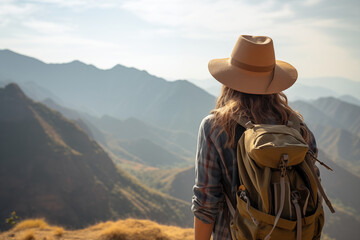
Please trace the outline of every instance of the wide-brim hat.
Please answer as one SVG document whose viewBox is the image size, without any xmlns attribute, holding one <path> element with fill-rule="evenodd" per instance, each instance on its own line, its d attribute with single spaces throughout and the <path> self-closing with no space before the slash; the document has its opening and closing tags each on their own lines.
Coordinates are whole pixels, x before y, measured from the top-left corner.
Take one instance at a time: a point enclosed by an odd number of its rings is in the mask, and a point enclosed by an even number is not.
<svg viewBox="0 0 360 240">
<path fill-rule="evenodd" d="M 284 61 L 276 60 L 274 51 L 273 42 L 270 37 L 262 36 L 257 36 L 241 35 L 232 51 L 231 57 L 211 60 L 208 65 L 209 70 L 213 77 L 221 83 L 228 87 L 241 92 L 252 94 L 269 94 L 278 93 L 288 88 L 294 84 L 298 76 L 297 71 L 292 65 Z"/>
</svg>

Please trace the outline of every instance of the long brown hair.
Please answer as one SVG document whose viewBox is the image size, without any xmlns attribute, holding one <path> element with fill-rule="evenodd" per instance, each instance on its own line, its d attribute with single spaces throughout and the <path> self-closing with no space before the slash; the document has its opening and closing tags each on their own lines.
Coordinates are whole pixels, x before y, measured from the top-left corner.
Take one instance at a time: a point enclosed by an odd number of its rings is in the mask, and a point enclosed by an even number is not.
<svg viewBox="0 0 360 240">
<path fill-rule="evenodd" d="M 287 96 L 283 93 L 278 93 L 266 95 L 248 94 L 237 91 L 223 85 L 220 95 L 217 100 L 216 107 L 210 112 L 214 115 L 213 126 L 221 126 L 220 135 L 224 130 L 228 136 L 225 147 L 235 147 L 235 134 L 237 123 L 233 118 L 246 117 L 254 123 L 267 123 L 286 124 L 291 114 L 296 114 L 303 122 L 303 117 L 299 113 L 294 111 L 288 104 Z M 301 126 L 301 133 L 306 142 L 309 142 L 309 134 L 305 126 Z"/>
</svg>

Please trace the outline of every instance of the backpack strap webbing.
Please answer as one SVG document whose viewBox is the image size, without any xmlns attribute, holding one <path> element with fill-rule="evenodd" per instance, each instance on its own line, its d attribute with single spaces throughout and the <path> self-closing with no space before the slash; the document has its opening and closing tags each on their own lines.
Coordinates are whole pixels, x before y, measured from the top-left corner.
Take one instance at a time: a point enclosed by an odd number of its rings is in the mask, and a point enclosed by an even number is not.
<svg viewBox="0 0 360 240">
<path fill-rule="evenodd" d="M 227 206 L 232 218 L 234 217 L 235 213 L 235 209 L 236 203 L 230 200 L 231 194 L 227 189 L 225 186 L 225 184 L 223 180 L 221 182 L 223 190 L 223 191 L 225 198 Z"/>
<path fill-rule="evenodd" d="M 231 195 L 231 191 L 230 193 L 225 186 L 226 186 L 223 179 L 221 182 L 223 189 L 224 197 L 225 195 L 226 207 L 228 209 L 224 209 L 224 216 L 227 224 L 228 230 L 229 228 L 229 233 L 231 233 L 230 225 L 231 221 L 234 217 L 236 209 L 236 202 L 232 201 Z M 239 124 L 236 128 L 235 143 L 235 145 L 236 147 L 240 138 L 244 132 L 246 128 L 243 125 Z M 232 239 L 233 239 L 232 234 L 230 234 L 231 238 Z M 237 122 L 235 119 L 234 120 Z M 236 169 L 238 168 L 233 168 Z M 229 215 L 230 212 L 230 217 Z"/>
<path fill-rule="evenodd" d="M 300 131 L 302 122 L 300 118 L 294 113 L 290 115 L 288 121 L 287 126 L 291 127 L 295 129 L 301 133 Z"/>
<path fill-rule="evenodd" d="M 226 189 L 223 181 L 221 181 L 221 182 L 223 186 L 223 190 L 226 202 L 225 207 L 223 210 L 224 212 L 224 216 L 226 223 L 228 229 L 231 237 L 231 240 L 233 240 L 233 238 L 231 232 L 230 223 L 231 225 L 231 219 L 233 219 L 235 214 L 235 211 L 234 204 L 230 199 L 229 197 L 231 196 L 229 192 Z M 229 216 L 229 212 L 230 214 L 232 216 Z"/>
<path fill-rule="evenodd" d="M 289 116 L 288 121 L 286 125 L 295 129 L 299 131 L 300 133 L 300 130 L 302 122 L 300 118 L 294 113 Z M 233 119 L 235 121 L 239 124 L 246 129 L 252 127 L 252 125 L 251 120 L 246 117 L 242 116 L 238 117 L 234 116 Z"/>
<path fill-rule="evenodd" d="M 320 192 L 320 193 L 328 207 L 331 212 L 331 213 L 335 213 L 335 209 L 333 207 L 324 190 L 322 186 L 318 177 L 316 177 L 317 175 L 314 168 L 310 167 L 310 169 L 312 173 L 315 177 L 315 179 L 318 189 Z M 316 159 L 314 155 L 309 152 L 306 155 L 311 157 L 306 159 L 314 158 Z M 309 162 L 308 164 L 310 164 Z"/>
<path fill-rule="evenodd" d="M 283 165 L 280 167 L 282 172 L 280 179 L 280 204 L 279 209 L 275 218 L 275 220 L 272 228 L 265 238 L 263 239 L 265 240 L 269 240 L 271 235 L 277 224 L 280 218 L 284 207 L 285 201 L 285 177 L 287 176 L 286 173 L 287 162 L 288 157 L 283 157 L 282 160 Z M 286 161 L 284 161 L 285 159 Z"/>
<path fill-rule="evenodd" d="M 251 120 L 246 117 L 242 116 L 238 117 L 239 116 L 233 116 L 233 120 L 235 121 L 240 125 L 246 129 L 248 128 L 247 125 L 248 127 L 247 123 L 250 122 L 250 121 Z"/>
</svg>

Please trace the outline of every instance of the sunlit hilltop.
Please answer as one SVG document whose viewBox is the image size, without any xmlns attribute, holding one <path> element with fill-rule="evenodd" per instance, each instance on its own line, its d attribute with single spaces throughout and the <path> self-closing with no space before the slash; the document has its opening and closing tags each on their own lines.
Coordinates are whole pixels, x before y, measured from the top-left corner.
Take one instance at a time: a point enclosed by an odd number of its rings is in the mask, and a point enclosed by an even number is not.
<svg viewBox="0 0 360 240">
<path fill-rule="evenodd" d="M 64 239 L 69 240 L 131 240 L 190 240 L 194 238 L 193 233 L 193 229 L 189 228 L 182 228 L 173 226 L 161 225 L 148 220 L 142 220 L 132 219 L 120 220 L 115 222 L 111 221 L 103 222 L 93 225 L 83 229 L 75 230 L 68 230 L 61 227 L 49 225 L 44 219 L 29 219 L 23 221 L 18 224 L 11 230 L 0 234 L 0 240 L 33 240 L 37 239 L 46 240 Z"/>
</svg>

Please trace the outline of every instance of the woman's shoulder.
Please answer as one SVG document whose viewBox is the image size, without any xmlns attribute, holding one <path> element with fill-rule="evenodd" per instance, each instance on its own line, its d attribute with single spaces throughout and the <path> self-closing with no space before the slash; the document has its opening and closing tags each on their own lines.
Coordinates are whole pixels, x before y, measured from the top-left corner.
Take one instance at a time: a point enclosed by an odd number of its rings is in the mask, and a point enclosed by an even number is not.
<svg viewBox="0 0 360 240">
<path fill-rule="evenodd" d="M 223 145 L 226 141 L 227 137 L 227 133 L 224 130 L 222 126 L 217 125 L 214 123 L 215 117 L 213 114 L 209 114 L 202 119 L 200 126 L 199 133 L 201 133 L 205 136 L 211 139 L 215 144 L 219 145 Z"/>
<path fill-rule="evenodd" d="M 202 119 L 200 126 L 211 126 L 214 119 L 214 115 L 212 114 L 210 114 L 206 116 Z"/>
<path fill-rule="evenodd" d="M 212 131 L 213 127 L 213 122 L 214 118 L 213 114 L 208 114 L 210 115 L 205 116 L 202 120 L 200 124 L 199 131 L 200 134 L 201 132 L 206 135 L 210 135 Z"/>
<path fill-rule="evenodd" d="M 210 133 L 211 132 L 217 132 L 221 130 L 222 128 L 221 126 L 215 125 L 214 121 L 215 119 L 215 118 L 214 114 L 210 114 L 206 116 L 202 119 L 200 126 L 200 129 L 203 129 Z"/>
</svg>

